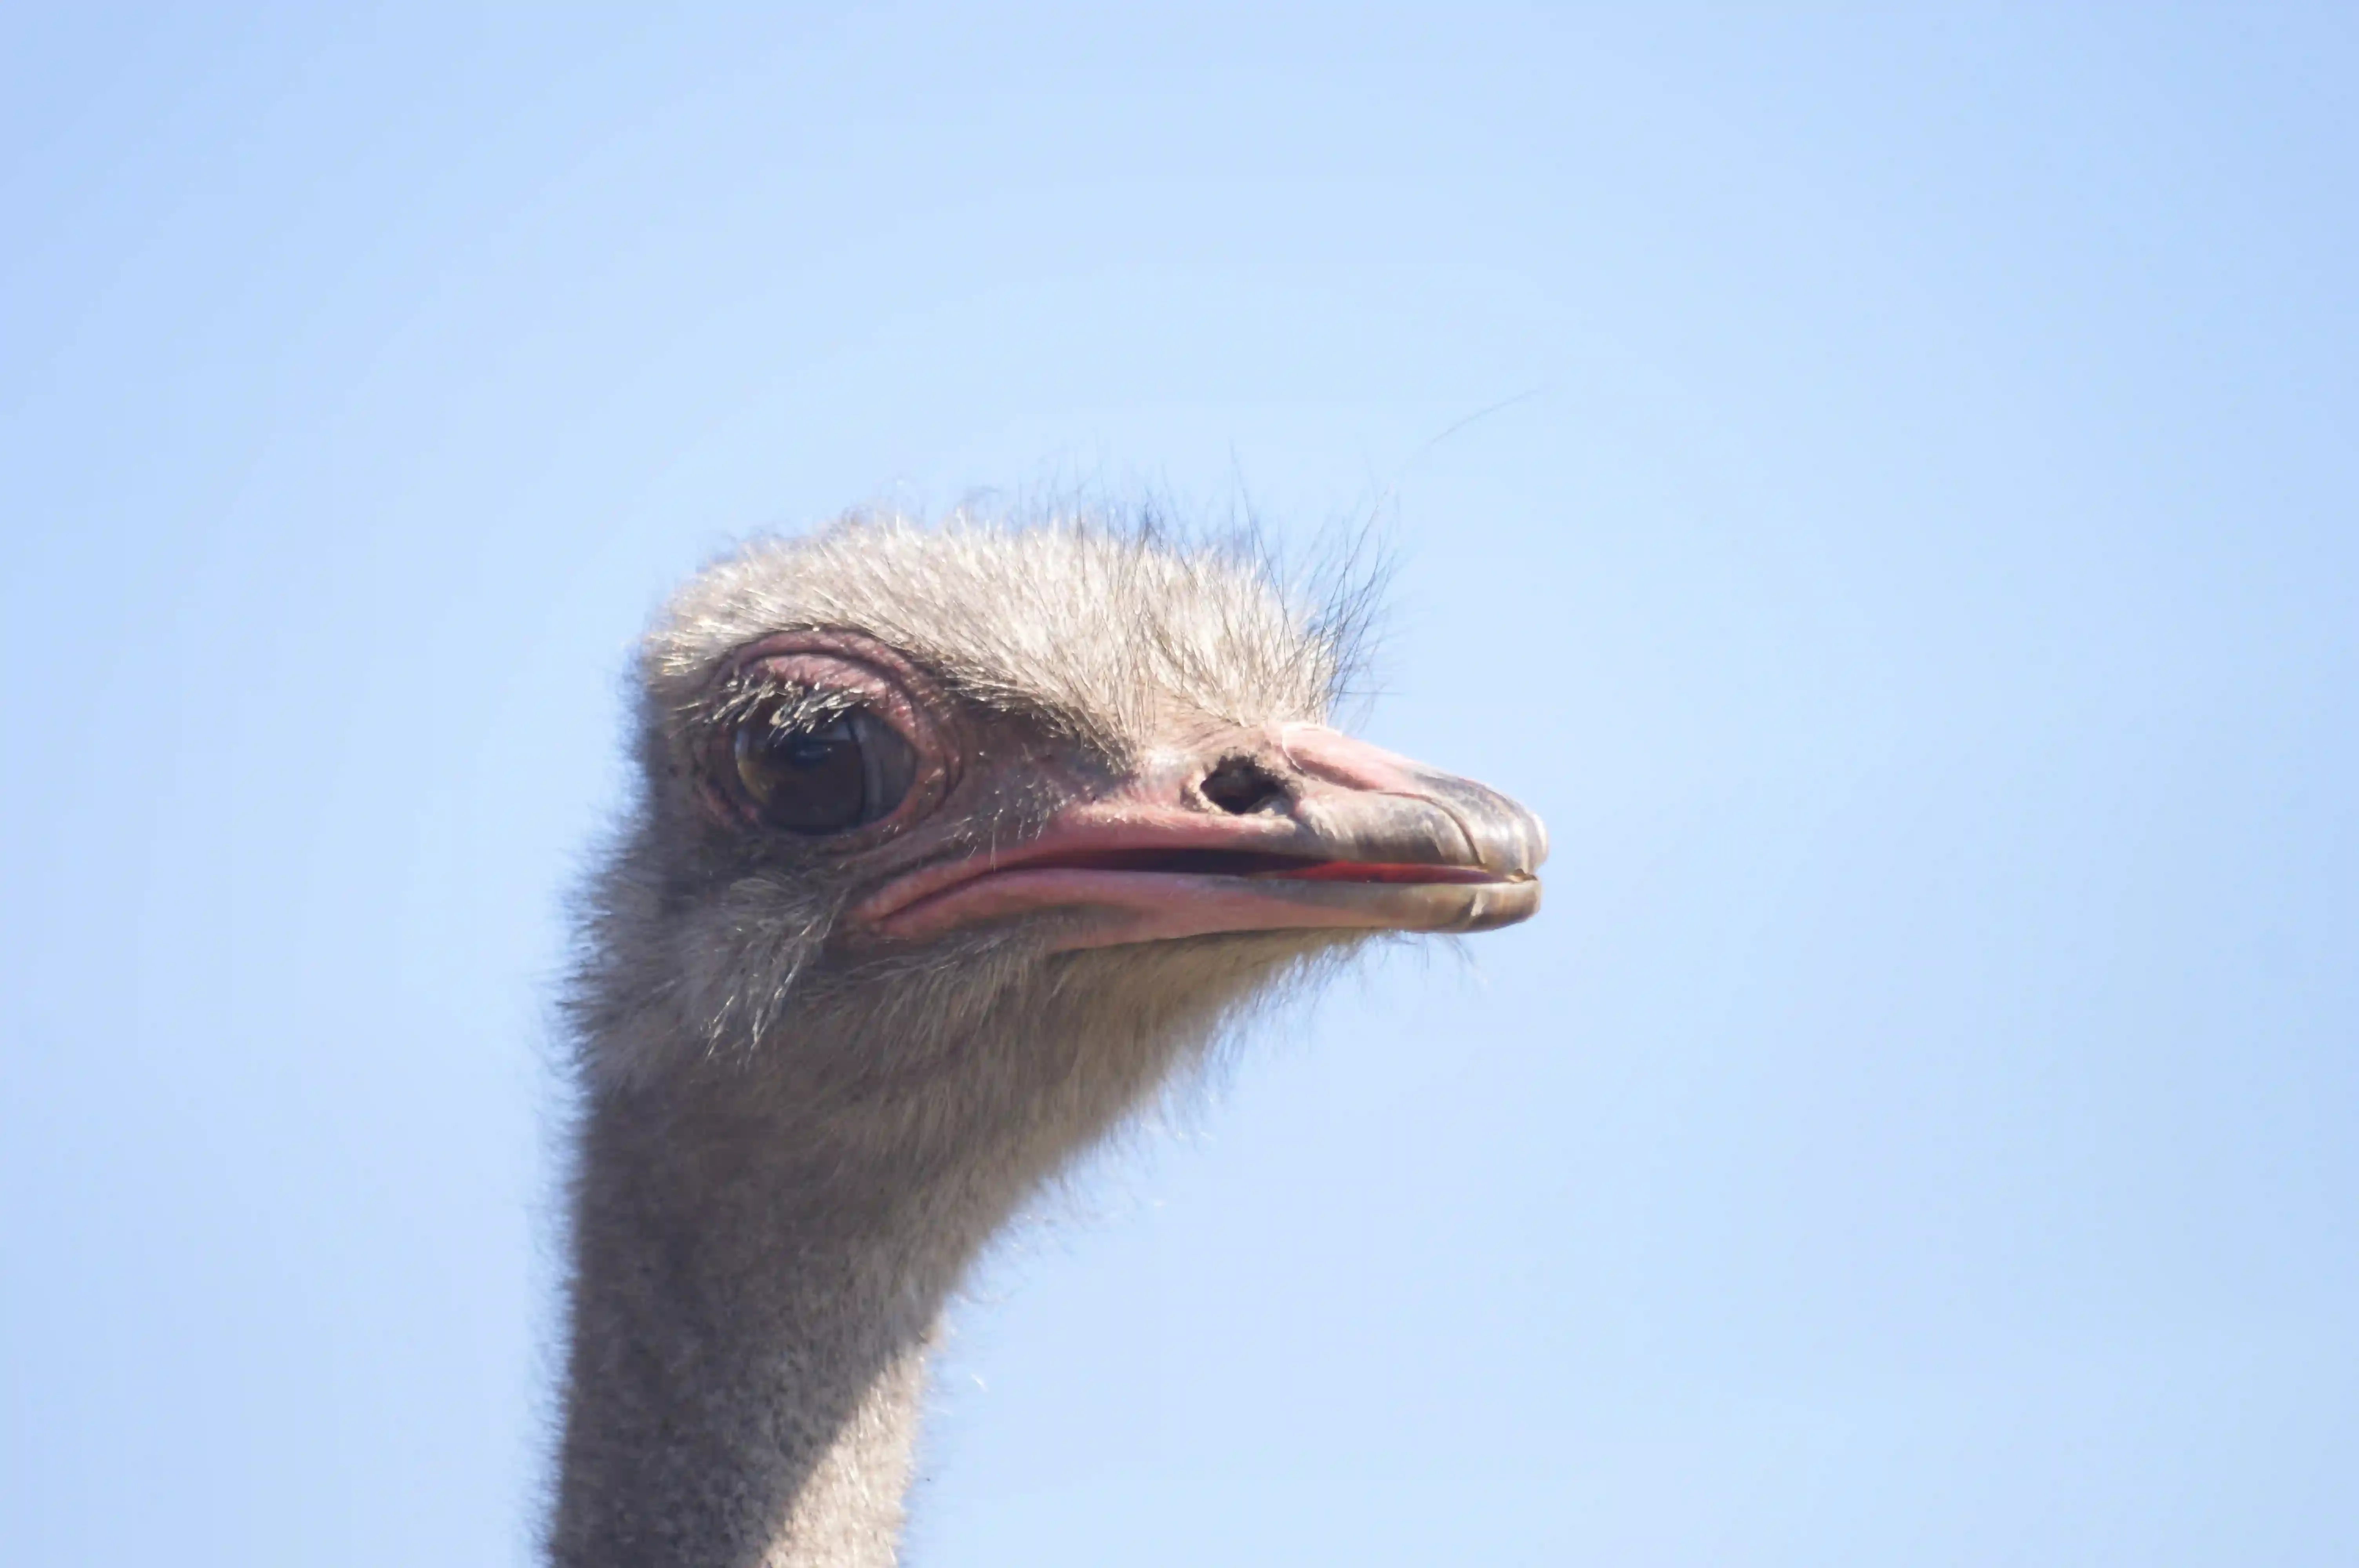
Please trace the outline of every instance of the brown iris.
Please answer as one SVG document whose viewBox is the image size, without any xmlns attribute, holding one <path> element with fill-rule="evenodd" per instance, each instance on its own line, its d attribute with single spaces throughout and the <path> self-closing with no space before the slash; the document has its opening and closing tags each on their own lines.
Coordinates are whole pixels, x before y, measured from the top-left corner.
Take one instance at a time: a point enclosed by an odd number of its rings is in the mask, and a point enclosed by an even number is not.
<svg viewBox="0 0 2359 1568">
<path fill-rule="evenodd" d="M 736 775 L 764 826 L 807 836 L 840 832 L 889 816 L 908 795 L 916 772 L 916 753 L 908 741 L 893 727 L 865 709 L 856 708 L 819 721 L 777 722 L 777 716 L 758 715 L 737 728 L 732 743 Z"/>
</svg>

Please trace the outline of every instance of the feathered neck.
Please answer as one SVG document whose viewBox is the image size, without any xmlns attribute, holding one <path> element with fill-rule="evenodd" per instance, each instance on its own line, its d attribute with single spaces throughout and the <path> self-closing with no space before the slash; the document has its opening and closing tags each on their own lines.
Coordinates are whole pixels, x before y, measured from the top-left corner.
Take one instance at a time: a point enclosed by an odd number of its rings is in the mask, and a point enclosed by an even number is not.
<svg viewBox="0 0 2359 1568">
<path fill-rule="evenodd" d="M 981 1248 L 1042 1181 L 1152 1095 L 1244 999 L 1331 943 L 1296 935 L 1057 956 L 980 984 L 974 970 L 877 988 L 864 1009 L 844 993 L 792 1010 L 771 1039 L 648 1080 L 592 1080 L 578 1134 L 572 1206 L 571 1340 L 550 1560 L 560 1568 L 877 1568 L 894 1562 L 929 1351 L 946 1303 Z M 614 1024 L 644 1031 L 656 1013 Z"/>
</svg>

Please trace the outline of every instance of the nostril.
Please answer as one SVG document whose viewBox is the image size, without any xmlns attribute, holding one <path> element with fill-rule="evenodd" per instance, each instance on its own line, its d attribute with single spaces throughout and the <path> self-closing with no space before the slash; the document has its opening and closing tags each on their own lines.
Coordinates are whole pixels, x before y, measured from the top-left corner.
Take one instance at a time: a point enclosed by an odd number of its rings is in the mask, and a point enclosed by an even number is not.
<svg viewBox="0 0 2359 1568">
<path fill-rule="evenodd" d="M 1250 757 L 1231 757 L 1221 762 L 1201 783 L 1201 792 L 1210 803 L 1231 815 L 1245 815 L 1260 810 L 1282 810 L 1290 799 L 1285 783 Z"/>
</svg>

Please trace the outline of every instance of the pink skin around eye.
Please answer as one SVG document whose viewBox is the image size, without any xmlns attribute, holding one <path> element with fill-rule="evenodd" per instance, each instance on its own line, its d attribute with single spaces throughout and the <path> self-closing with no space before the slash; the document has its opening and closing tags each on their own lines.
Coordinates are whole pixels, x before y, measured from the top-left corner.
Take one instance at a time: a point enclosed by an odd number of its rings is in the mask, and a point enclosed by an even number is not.
<svg viewBox="0 0 2359 1568">
<path fill-rule="evenodd" d="M 953 759 L 927 705 L 911 693 L 931 694 L 926 676 L 890 652 L 846 633 L 810 632 L 777 634 L 741 650 L 717 677 L 725 682 L 756 671 L 779 684 L 844 692 L 856 697 L 865 709 L 908 741 L 915 756 L 914 776 L 900 806 L 888 816 L 854 831 L 867 837 L 921 814 L 954 783 Z M 754 826 L 756 815 L 732 783 L 734 772 L 728 738 L 713 737 L 698 763 L 698 797 L 717 818 L 739 827 Z"/>
</svg>

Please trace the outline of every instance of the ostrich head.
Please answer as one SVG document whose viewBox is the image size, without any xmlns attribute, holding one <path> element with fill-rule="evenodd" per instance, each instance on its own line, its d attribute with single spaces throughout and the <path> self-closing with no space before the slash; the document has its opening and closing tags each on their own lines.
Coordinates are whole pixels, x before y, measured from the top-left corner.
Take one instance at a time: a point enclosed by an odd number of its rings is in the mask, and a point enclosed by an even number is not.
<svg viewBox="0 0 2359 1568">
<path fill-rule="evenodd" d="M 641 654 L 641 810 L 596 896 L 590 955 L 576 992 L 592 1085 L 622 1091 L 721 1078 L 790 1114 L 815 1170 L 1037 1177 L 1146 1094 L 1237 1004 L 1309 962 L 1383 932 L 1470 932 L 1523 920 L 1538 907 L 1544 831 L 1530 813 L 1492 791 L 1381 752 L 1325 727 L 1346 654 L 1248 562 L 1084 524 L 1014 531 L 975 523 L 932 530 L 891 520 L 851 520 L 811 540 L 758 543 L 694 579 L 670 603 Z"/>
</svg>

